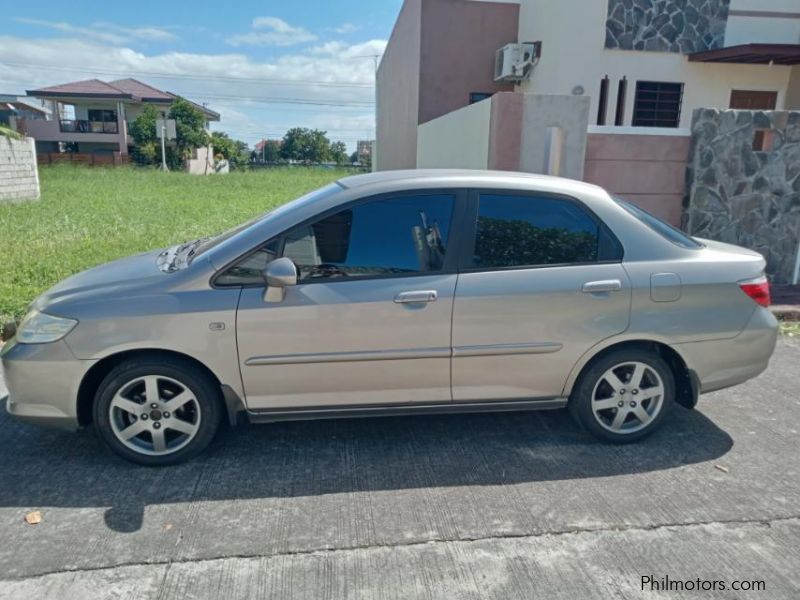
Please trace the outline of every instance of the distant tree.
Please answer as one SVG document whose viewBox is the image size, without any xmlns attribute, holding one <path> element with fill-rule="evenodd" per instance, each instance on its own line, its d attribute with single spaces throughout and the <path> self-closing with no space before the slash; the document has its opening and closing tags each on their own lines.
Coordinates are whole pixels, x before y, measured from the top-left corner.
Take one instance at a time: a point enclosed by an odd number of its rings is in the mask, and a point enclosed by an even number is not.
<svg viewBox="0 0 800 600">
<path fill-rule="evenodd" d="M 201 110 L 183 98 L 177 97 L 171 106 L 167 117 L 176 121 L 176 145 L 178 154 L 183 160 L 191 158 L 194 150 L 209 144 L 210 137 L 206 127 L 206 117 Z"/>
<path fill-rule="evenodd" d="M 317 129 L 299 128 L 293 128 L 288 130 L 283 139 L 280 152 L 283 159 L 302 162 L 307 164 L 322 163 L 329 159 L 330 153 L 330 141 L 326 136 L 326 132 Z"/>
<path fill-rule="evenodd" d="M 157 110 L 152 105 L 145 105 L 135 120 L 129 125 L 129 133 L 135 142 L 135 149 L 133 154 L 134 160 L 140 164 L 149 165 L 155 164 L 160 161 L 160 143 L 156 134 L 156 121 L 160 116 Z"/>
<path fill-rule="evenodd" d="M 333 142 L 330 146 L 330 160 L 333 160 L 338 165 L 342 165 L 348 162 L 348 156 L 346 150 L 346 146 L 342 141 Z"/>
<path fill-rule="evenodd" d="M 220 155 L 228 160 L 232 169 L 246 169 L 249 165 L 250 152 L 246 143 L 242 141 L 230 138 L 226 132 L 211 132 L 211 142 L 215 155 Z"/>
<path fill-rule="evenodd" d="M 351 154 L 350 153 L 349 159 L 350 163 L 354 164 L 359 162 L 359 158 L 358 153 L 359 152 L 355 151 Z"/>
<path fill-rule="evenodd" d="M 251 155 L 252 159 L 257 162 L 276 163 L 281 160 L 281 140 L 263 140 L 261 143 L 263 147 L 259 150 L 255 150 Z"/>
</svg>

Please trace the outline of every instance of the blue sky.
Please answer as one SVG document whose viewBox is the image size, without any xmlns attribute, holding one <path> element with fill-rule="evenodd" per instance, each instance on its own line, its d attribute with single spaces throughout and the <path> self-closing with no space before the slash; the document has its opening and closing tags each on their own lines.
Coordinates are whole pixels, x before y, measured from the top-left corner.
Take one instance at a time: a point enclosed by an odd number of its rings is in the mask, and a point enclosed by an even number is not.
<svg viewBox="0 0 800 600">
<path fill-rule="evenodd" d="M 68 2 L 45 0 L 31 4 L 15 3 L 4 9 L 3 27 L 0 33 L 0 93 L 22 93 L 29 89 L 95 77 L 106 80 L 129 76 L 203 103 L 222 114 L 221 122 L 213 126 L 251 144 L 264 137 L 278 137 L 292 125 L 328 129 L 330 138 L 343 140 L 352 150 L 356 140 L 374 138 L 374 63 L 371 56 L 382 53 L 403 0 L 357 1 L 353 0 L 286 2 L 202 2 L 184 3 L 144 0 L 133 3 Z"/>
</svg>

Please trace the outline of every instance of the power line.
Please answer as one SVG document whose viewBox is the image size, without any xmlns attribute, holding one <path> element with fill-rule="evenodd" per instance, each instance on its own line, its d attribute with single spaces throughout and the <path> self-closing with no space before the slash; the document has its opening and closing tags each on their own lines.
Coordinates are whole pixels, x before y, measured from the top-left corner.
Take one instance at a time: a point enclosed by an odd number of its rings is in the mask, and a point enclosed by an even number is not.
<svg viewBox="0 0 800 600">
<path fill-rule="evenodd" d="M 205 80 L 210 81 L 226 81 L 246 83 L 258 83 L 278 85 L 299 86 L 306 85 L 324 87 L 346 87 L 370 89 L 374 87 L 372 83 L 344 82 L 335 82 L 319 80 L 301 80 L 221 76 L 174 74 L 159 72 L 139 71 L 135 70 L 119 71 L 100 69 L 88 69 L 84 67 L 66 67 L 29 63 L 21 63 L 5 61 L 0 61 L 1 65 L 81 73 L 123 76 L 137 75 L 168 79 Z"/>
</svg>

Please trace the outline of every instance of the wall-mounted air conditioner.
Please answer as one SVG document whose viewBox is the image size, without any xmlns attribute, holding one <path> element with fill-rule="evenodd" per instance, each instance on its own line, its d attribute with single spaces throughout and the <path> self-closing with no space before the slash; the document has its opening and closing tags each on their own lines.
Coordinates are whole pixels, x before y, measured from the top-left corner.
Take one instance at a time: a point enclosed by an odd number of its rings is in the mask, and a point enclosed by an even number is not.
<svg viewBox="0 0 800 600">
<path fill-rule="evenodd" d="M 541 55 L 541 42 L 526 42 L 524 43 L 510 43 L 496 51 L 494 79 L 497 82 L 519 82 L 528 78 Z"/>
</svg>

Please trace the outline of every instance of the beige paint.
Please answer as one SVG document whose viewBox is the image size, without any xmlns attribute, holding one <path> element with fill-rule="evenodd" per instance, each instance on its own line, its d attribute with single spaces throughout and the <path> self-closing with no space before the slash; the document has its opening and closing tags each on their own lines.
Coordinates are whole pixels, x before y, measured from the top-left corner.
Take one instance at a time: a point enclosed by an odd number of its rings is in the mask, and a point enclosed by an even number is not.
<svg viewBox="0 0 800 600">
<path fill-rule="evenodd" d="M 618 80 L 625 76 L 629 79 L 624 124 L 629 125 L 632 119 L 636 80 L 650 80 L 670 82 L 681 82 L 685 84 L 680 126 L 689 128 L 693 109 L 701 107 L 727 107 L 732 88 L 778 92 L 778 107 L 784 107 L 791 67 L 783 66 L 698 63 L 690 63 L 686 57 L 676 53 L 615 50 L 604 49 L 605 24 L 607 0 L 561 0 L 554 2 L 523 0 L 520 9 L 519 40 L 543 42 L 542 57 L 530 80 L 521 84 L 520 89 L 527 93 L 570 94 L 575 86 L 583 86 L 585 93 L 591 96 L 590 123 L 596 123 L 600 80 L 605 74 L 610 77 L 607 122 L 613 123 Z M 766 0 L 767 5 L 775 0 Z"/>
<path fill-rule="evenodd" d="M 676 226 L 680 226 L 685 188 L 686 170 L 691 139 L 688 131 L 681 131 L 681 135 L 643 135 L 632 133 L 616 133 L 614 127 L 595 128 L 605 132 L 588 134 L 584 180 L 599 185 L 612 193 L 618 194 Z"/>
<path fill-rule="evenodd" d="M 374 162 L 376 170 L 415 168 L 416 163 L 419 98 L 420 44 L 421 28 L 421 0 L 406 0 L 402 7 L 379 67 L 377 74 L 376 109 L 376 132 L 377 146 Z"/>
<path fill-rule="evenodd" d="M 418 168 L 453 168 L 484 169 L 488 168 L 491 112 L 492 100 L 484 100 L 420 125 L 418 129 L 417 164 Z"/>
</svg>

